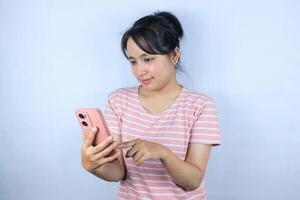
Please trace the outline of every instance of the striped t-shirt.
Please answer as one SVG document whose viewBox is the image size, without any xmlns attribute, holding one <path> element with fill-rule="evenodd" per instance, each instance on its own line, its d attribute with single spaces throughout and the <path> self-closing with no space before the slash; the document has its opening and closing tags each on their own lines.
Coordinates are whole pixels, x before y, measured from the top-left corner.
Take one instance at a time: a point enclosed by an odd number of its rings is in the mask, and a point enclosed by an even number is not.
<svg viewBox="0 0 300 200">
<path fill-rule="evenodd" d="M 183 88 L 181 92 L 173 104 L 164 111 L 158 114 L 151 114 L 141 105 L 138 95 L 138 87 L 132 87 L 118 89 L 108 95 L 108 103 L 104 112 L 104 116 L 110 131 L 114 134 L 120 134 L 123 142 L 129 141 L 135 139 L 147 140 L 153 142 L 160 143 L 175 153 L 180 159 L 185 160 L 188 146 L 191 143 L 220 145 L 220 133 L 219 129 L 218 118 L 213 100 L 206 95 Z M 124 158 L 126 169 L 126 178 L 120 182 L 118 197 L 119 200 L 135 200 L 148 199 L 154 200 L 159 199 L 168 200 L 185 199 L 183 200 L 193 199 L 202 200 L 206 199 L 206 191 L 203 180 L 200 187 L 193 191 L 185 191 L 174 183 L 162 164 L 159 160 L 146 160 L 143 164 L 138 166 L 131 158 Z M 123 155 L 125 155 L 127 149 L 123 149 Z"/>
</svg>

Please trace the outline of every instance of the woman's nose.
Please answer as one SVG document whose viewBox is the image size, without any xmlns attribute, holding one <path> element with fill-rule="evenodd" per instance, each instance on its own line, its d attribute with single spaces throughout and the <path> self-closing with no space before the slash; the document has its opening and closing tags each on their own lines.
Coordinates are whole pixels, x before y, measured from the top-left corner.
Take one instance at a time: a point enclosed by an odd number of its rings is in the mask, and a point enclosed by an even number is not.
<svg viewBox="0 0 300 200">
<path fill-rule="evenodd" d="M 139 66 L 138 64 L 138 70 L 137 68 L 138 75 L 143 75 L 147 73 L 147 72 L 144 66 L 140 64 Z"/>
</svg>

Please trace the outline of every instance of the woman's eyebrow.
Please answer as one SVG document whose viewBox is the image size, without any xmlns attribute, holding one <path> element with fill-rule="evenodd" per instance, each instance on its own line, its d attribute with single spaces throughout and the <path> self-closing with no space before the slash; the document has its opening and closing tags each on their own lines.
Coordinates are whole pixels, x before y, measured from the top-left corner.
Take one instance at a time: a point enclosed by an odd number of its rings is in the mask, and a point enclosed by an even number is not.
<svg viewBox="0 0 300 200">
<path fill-rule="evenodd" d="M 144 53 L 139 56 L 140 58 L 143 57 L 150 55 L 148 54 Z M 129 55 L 128 59 L 136 59 L 134 57 L 130 56 Z"/>
</svg>

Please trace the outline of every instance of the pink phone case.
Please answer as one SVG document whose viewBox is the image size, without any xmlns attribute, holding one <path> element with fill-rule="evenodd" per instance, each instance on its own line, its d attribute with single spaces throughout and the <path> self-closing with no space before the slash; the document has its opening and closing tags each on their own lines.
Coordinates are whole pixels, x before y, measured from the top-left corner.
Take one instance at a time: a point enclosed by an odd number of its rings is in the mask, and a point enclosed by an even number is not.
<svg viewBox="0 0 300 200">
<path fill-rule="evenodd" d="M 98 127 L 98 132 L 93 143 L 94 146 L 98 144 L 111 135 L 107 126 L 105 120 L 101 111 L 97 108 L 78 108 L 75 113 L 78 120 L 83 131 L 88 130 L 90 130 L 94 127 Z"/>
</svg>

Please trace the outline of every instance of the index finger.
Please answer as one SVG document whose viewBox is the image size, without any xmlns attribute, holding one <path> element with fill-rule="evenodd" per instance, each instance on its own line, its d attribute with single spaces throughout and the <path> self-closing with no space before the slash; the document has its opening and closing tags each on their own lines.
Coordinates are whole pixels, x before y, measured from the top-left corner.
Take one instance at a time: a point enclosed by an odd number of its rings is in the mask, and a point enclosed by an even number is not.
<svg viewBox="0 0 300 200">
<path fill-rule="evenodd" d="M 95 138 L 96 132 L 97 134 L 98 128 L 96 127 L 95 126 L 92 130 L 84 131 L 84 139 L 83 146 L 86 148 L 92 145 L 93 142 Z"/>
<path fill-rule="evenodd" d="M 136 138 L 135 140 L 125 142 L 117 146 L 117 148 L 126 148 L 133 147 L 137 142 Z"/>
</svg>

